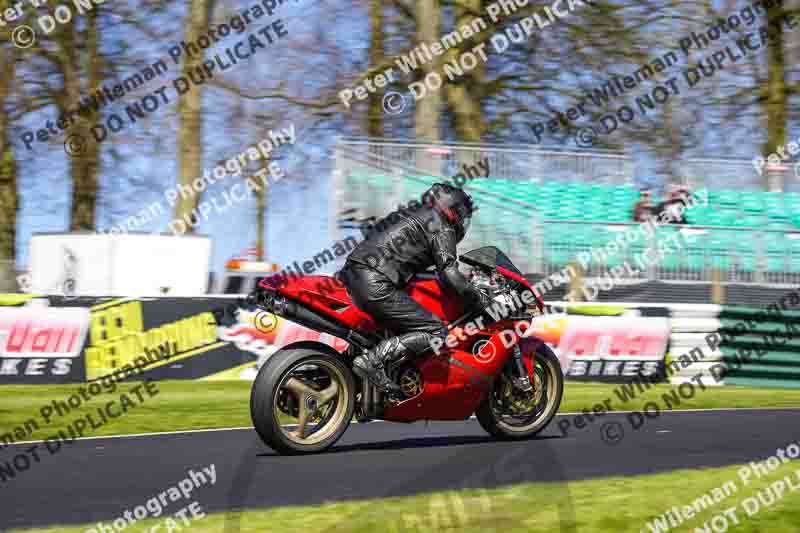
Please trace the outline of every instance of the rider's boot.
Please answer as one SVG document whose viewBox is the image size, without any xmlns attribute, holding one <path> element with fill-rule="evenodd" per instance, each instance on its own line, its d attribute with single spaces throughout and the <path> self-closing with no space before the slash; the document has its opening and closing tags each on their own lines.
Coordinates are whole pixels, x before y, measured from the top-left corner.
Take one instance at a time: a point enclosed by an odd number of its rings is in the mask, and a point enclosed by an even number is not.
<svg viewBox="0 0 800 533">
<path fill-rule="evenodd" d="M 399 337 L 393 337 L 383 341 L 365 355 L 357 356 L 353 362 L 354 369 L 362 378 L 366 378 L 383 392 L 390 401 L 400 401 L 405 398 L 400 387 L 389 378 L 385 370 L 385 365 L 391 361 L 399 359 L 410 353 L 409 349 L 401 342 Z"/>
</svg>

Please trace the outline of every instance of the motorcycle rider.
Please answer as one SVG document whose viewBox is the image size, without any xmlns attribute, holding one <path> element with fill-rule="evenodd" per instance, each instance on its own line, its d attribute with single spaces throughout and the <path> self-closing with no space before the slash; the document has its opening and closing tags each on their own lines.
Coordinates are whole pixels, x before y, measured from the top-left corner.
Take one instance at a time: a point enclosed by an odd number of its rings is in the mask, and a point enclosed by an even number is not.
<svg viewBox="0 0 800 533">
<path fill-rule="evenodd" d="M 366 312 L 395 335 L 382 341 L 364 356 L 358 356 L 354 361 L 354 370 L 384 391 L 391 400 L 403 399 L 400 387 L 387 376 L 385 369 L 387 364 L 406 356 L 423 356 L 431 346 L 432 339 L 436 337 L 444 341 L 449 333 L 442 320 L 412 299 L 403 289 L 414 275 L 434 266 L 441 281 L 458 295 L 468 308 L 485 308 L 490 302 L 489 296 L 468 283 L 458 268 L 456 246 L 463 238 L 469 226 L 473 210 L 472 199 L 462 189 L 436 182 L 422 197 L 422 204 L 392 212 L 375 225 L 380 229 L 371 233 L 350 253 L 339 276 L 352 300 L 358 308 Z"/>
</svg>

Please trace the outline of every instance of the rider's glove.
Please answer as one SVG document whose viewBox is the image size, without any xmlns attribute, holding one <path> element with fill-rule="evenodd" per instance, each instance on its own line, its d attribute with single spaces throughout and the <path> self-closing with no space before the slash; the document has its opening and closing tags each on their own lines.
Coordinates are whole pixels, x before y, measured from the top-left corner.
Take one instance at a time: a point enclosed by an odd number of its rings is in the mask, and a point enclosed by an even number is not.
<svg viewBox="0 0 800 533">
<path fill-rule="evenodd" d="M 492 302 L 492 298 L 485 290 L 481 289 L 477 289 L 476 291 L 478 295 L 477 300 L 475 304 L 479 310 L 483 310 L 490 306 Z"/>
</svg>

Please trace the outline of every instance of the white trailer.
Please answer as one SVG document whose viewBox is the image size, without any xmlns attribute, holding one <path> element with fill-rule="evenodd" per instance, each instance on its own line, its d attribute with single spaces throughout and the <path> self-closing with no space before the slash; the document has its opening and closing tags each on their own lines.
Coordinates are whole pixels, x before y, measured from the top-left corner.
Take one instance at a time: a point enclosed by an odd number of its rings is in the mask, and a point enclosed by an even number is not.
<svg viewBox="0 0 800 533">
<path fill-rule="evenodd" d="M 171 296 L 196 296 L 205 294 L 208 284 L 211 253 L 211 241 L 206 235 L 176 236 L 169 234 L 129 233 L 116 235 L 87 232 L 66 233 L 36 233 L 31 237 L 29 258 L 30 290 L 36 294 L 91 296 L 129 296 L 134 297 Z"/>
</svg>

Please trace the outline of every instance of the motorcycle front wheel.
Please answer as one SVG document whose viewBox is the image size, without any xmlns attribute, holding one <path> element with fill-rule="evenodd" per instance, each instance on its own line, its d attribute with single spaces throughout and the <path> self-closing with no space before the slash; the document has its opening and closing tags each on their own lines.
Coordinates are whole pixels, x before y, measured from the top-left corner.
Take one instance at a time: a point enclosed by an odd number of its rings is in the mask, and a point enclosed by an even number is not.
<svg viewBox="0 0 800 533">
<path fill-rule="evenodd" d="M 515 387 L 503 373 L 497 375 L 483 400 L 476 411 L 476 417 L 483 429 L 495 437 L 506 440 L 512 440 L 530 438 L 544 429 L 550 422 L 558 410 L 563 395 L 564 379 L 559 360 L 549 347 L 542 343 L 536 350 L 533 370 L 532 391 L 526 392 Z"/>
<path fill-rule="evenodd" d="M 346 430 L 353 416 L 355 404 L 355 383 L 351 372 L 336 356 L 325 351 L 306 347 L 282 349 L 272 354 L 260 370 L 254 382 L 251 394 L 251 417 L 257 432 L 265 444 L 282 454 L 292 455 L 322 452 L 332 446 Z"/>
</svg>

